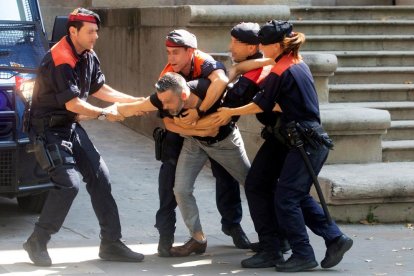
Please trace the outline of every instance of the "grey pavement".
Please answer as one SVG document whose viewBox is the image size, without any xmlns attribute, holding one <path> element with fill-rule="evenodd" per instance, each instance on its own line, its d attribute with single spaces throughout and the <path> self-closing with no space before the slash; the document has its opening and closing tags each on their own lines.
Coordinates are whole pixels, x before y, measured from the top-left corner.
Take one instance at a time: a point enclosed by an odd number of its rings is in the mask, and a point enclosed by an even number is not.
<svg viewBox="0 0 414 276">
<path fill-rule="evenodd" d="M 83 185 L 60 232 L 53 236 L 49 246 L 49 251 L 54 265 L 49 268 L 41 268 L 31 265 L 26 253 L 22 248 L 22 244 L 32 230 L 37 215 L 18 210 L 16 200 L 0 199 L 0 275 L 178 275 L 273 275 L 277 272 L 273 268 L 259 269 L 243 269 L 240 265 L 241 260 L 252 255 L 252 251 L 235 249 L 230 238 L 221 232 L 220 217 L 215 206 L 214 180 L 208 167 L 203 170 L 197 180 L 195 193 L 200 210 L 202 224 L 208 240 L 208 247 L 205 254 L 179 258 L 161 258 L 156 255 L 158 235 L 154 227 L 155 213 L 158 207 L 157 182 L 160 163 L 154 159 L 154 144 L 152 140 L 135 132 L 120 124 L 96 121 L 83 123 L 91 138 L 107 163 L 111 173 L 113 192 L 118 204 L 123 230 L 123 239 L 133 249 L 146 255 L 145 261 L 141 263 L 122 263 L 101 261 L 98 257 L 99 239 L 99 227 L 92 210 L 88 194 Z M 354 246 L 345 256 L 342 262 L 332 269 L 324 270 L 319 267 L 312 272 L 296 273 L 298 275 L 414 275 L 414 229 L 407 223 L 387 225 L 364 225 L 360 224 L 340 225 L 341 229 L 354 240 Z M 251 240 L 256 242 L 257 238 L 252 224 L 243 190 L 242 195 L 244 215 L 242 225 Z M 311 241 L 319 262 L 324 258 L 325 246 L 322 239 L 310 233 Z M 184 243 L 189 236 L 178 211 L 176 212 L 178 218 L 175 242 Z"/>
</svg>

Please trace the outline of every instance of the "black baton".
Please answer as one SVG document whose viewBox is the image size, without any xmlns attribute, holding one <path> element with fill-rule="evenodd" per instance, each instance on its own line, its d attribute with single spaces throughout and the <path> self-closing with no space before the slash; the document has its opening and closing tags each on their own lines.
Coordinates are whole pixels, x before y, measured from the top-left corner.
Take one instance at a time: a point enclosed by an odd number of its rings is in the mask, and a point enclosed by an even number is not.
<svg viewBox="0 0 414 276">
<path fill-rule="evenodd" d="M 306 166 L 308 171 L 312 178 L 316 190 L 327 221 L 329 224 L 333 223 L 328 209 L 317 177 L 310 162 L 309 158 L 305 151 L 303 142 L 300 138 L 298 133 L 296 129 L 296 124 L 293 122 L 291 122 L 286 125 L 287 134 L 290 140 L 291 145 L 299 149 L 299 151 Z"/>
</svg>

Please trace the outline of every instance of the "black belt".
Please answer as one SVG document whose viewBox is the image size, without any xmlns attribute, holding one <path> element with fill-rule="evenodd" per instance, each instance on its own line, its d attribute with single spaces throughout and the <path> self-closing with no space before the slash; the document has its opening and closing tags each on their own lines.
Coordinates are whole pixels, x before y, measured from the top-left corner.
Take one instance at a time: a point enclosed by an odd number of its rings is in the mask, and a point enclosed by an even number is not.
<svg viewBox="0 0 414 276">
<path fill-rule="evenodd" d="M 34 127 L 35 131 L 39 133 L 44 131 L 45 129 L 59 127 L 72 127 L 73 123 L 75 123 L 75 118 L 65 115 L 50 115 L 52 116 L 47 116 L 39 118 L 31 118 L 31 125 Z"/>
</svg>

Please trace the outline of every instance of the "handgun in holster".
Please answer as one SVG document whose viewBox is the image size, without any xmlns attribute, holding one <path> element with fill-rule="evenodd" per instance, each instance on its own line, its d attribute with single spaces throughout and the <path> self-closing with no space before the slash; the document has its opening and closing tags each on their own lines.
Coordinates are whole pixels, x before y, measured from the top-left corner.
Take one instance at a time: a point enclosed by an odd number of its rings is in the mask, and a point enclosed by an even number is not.
<svg viewBox="0 0 414 276">
<path fill-rule="evenodd" d="M 162 160 L 163 142 L 166 135 L 166 130 L 160 127 L 156 127 L 153 132 L 153 136 L 155 143 L 155 156 L 156 160 Z"/>
<path fill-rule="evenodd" d="M 44 140 L 38 137 L 37 137 L 33 143 L 27 146 L 27 152 L 29 153 L 33 152 L 38 163 L 43 170 L 49 171 L 63 164 L 63 161 L 57 145 L 55 144 L 45 144 Z"/>
</svg>

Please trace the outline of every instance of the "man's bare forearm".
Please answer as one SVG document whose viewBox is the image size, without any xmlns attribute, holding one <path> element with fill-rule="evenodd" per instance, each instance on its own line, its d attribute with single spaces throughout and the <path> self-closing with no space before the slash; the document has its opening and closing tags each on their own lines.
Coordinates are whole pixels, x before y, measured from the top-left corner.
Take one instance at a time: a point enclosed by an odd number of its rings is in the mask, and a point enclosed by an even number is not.
<svg viewBox="0 0 414 276">
<path fill-rule="evenodd" d="M 124 103 L 135 102 L 135 101 L 143 99 L 142 97 L 135 97 L 121 92 L 114 89 L 108 85 L 104 84 L 101 88 L 100 90 L 93 94 L 93 96 L 104 101 L 113 103 L 117 102 Z"/>
<path fill-rule="evenodd" d="M 149 97 L 145 98 L 145 99 L 129 103 L 121 103 L 117 105 L 118 110 L 123 116 L 128 117 L 133 116 L 139 113 L 155 111 L 158 110 L 151 102 L 149 98 Z"/>
</svg>

